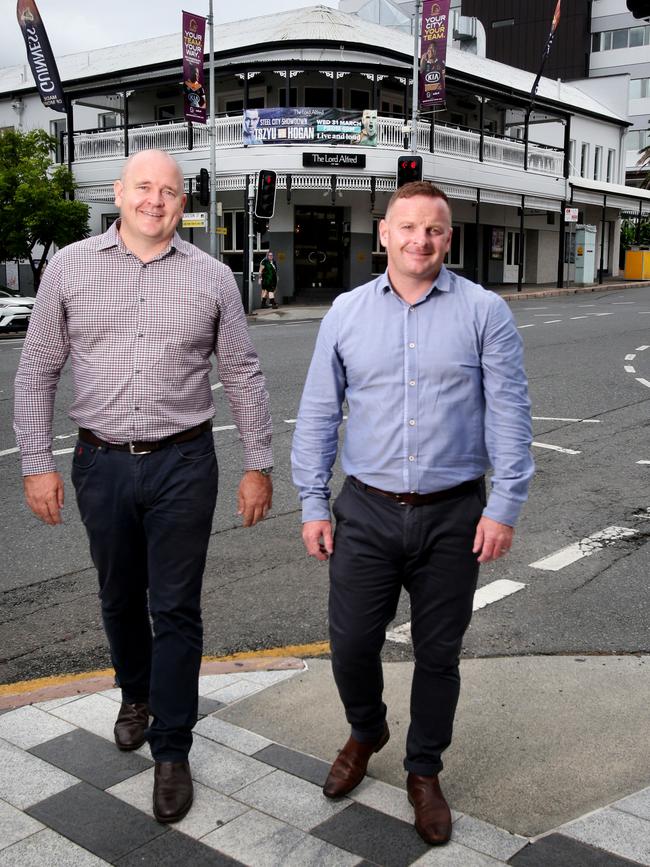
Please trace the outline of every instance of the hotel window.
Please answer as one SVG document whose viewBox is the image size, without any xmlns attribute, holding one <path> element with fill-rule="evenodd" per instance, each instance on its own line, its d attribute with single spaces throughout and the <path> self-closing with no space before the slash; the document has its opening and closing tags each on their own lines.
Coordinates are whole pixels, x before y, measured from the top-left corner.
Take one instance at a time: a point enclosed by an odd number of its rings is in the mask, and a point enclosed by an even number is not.
<svg viewBox="0 0 650 867">
<path fill-rule="evenodd" d="M 98 124 L 100 129 L 108 129 L 117 127 L 119 123 L 119 115 L 115 112 L 106 112 L 98 114 Z"/>
<path fill-rule="evenodd" d="M 630 94 L 629 92 L 630 99 L 638 99 L 650 97 L 650 78 L 630 79 Z"/>
<path fill-rule="evenodd" d="M 575 162 L 576 158 L 576 140 L 572 139 L 570 141 L 569 155 L 569 159 L 570 167 L 569 174 L 572 175 L 578 174 L 577 173 Z"/>
<path fill-rule="evenodd" d="M 613 148 L 608 150 L 607 165 L 607 171 L 606 178 L 607 182 L 611 183 L 615 183 L 615 166 L 616 152 Z"/>
<path fill-rule="evenodd" d="M 594 157 L 593 180 L 601 180 L 602 158 L 602 146 L 596 146 L 594 152 Z"/>
<path fill-rule="evenodd" d="M 589 161 L 589 144 L 585 143 L 582 143 L 581 148 L 580 177 L 588 177 Z"/>
<path fill-rule="evenodd" d="M 626 28 L 595 33 L 592 36 L 592 52 L 596 52 L 638 47 L 650 45 L 650 25 L 642 25 L 630 28 Z"/>
</svg>

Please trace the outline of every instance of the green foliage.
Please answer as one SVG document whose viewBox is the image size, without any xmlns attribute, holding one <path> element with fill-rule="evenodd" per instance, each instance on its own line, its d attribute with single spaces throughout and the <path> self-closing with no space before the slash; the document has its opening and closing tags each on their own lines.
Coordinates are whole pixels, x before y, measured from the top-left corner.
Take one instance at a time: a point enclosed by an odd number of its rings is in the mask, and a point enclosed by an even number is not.
<svg viewBox="0 0 650 867">
<path fill-rule="evenodd" d="M 52 151 L 56 142 L 42 129 L 24 133 L 16 130 L 7 130 L 0 134 L 0 260 L 29 259 L 34 279 L 34 289 L 38 289 L 43 265 L 53 243 L 59 248 L 88 236 L 88 205 L 68 198 L 74 189 L 74 179 L 66 167 L 53 164 Z M 44 249 L 38 261 L 34 257 L 34 248 L 40 245 Z"/>
<path fill-rule="evenodd" d="M 640 246 L 646 247 L 650 246 L 650 219 L 646 218 L 641 220 L 640 228 L 636 219 L 626 219 L 621 222 L 621 234 L 620 238 L 621 246 L 625 249 L 629 249 L 633 247 Z"/>
</svg>

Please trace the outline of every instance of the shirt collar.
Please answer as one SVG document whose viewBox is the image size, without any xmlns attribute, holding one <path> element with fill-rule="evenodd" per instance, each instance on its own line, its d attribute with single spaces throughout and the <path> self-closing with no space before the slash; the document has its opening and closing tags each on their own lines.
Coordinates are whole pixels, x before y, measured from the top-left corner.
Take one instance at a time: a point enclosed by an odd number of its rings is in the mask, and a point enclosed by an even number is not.
<svg viewBox="0 0 650 867">
<path fill-rule="evenodd" d="M 120 218 L 118 218 L 101 237 L 98 246 L 98 250 L 104 250 L 116 247 L 122 252 L 126 254 L 131 254 L 124 244 L 119 233 Z M 181 239 L 177 232 L 175 232 L 168 247 L 160 254 L 155 259 L 163 258 L 171 252 L 176 251 L 185 256 L 190 255 L 193 245 L 186 242 Z"/>
<path fill-rule="evenodd" d="M 422 297 L 422 301 L 429 297 L 434 289 L 444 292 L 449 292 L 451 288 L 451 274 L 443 264 L 441 270 L 429 289 Z M 388 269 L 377 279 L 377 289 L 380 294 L 385 294 L 393 290 L 388 273 Z"/>
</svg>

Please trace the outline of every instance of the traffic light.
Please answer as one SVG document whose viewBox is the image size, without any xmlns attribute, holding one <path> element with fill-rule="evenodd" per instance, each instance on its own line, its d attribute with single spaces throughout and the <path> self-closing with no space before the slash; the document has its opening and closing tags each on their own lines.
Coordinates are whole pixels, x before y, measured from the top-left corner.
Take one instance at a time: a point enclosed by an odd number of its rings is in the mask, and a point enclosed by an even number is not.
<svg viewBox="0 0 650 867">
<path fill-rule="evenodd" d="M 255 233 L 263 236 L 268 231 L 269 225 L 269 221 L 255 216 L 253 218 L 253 228 Z"/>
<path fill-rule="evenodd" d="M 206 206 L 210 204 L 210 177 L 208 169 L 202 168 L 196 178 L 196 187 L 200 204 Z"/>
<path fill-rule="evenodd" d="M 422 157 L 414 155 L 409 155 L 398 158 L 397 169 L 397 186 L 398 188 L 409 182 L 421 181 L 423 172 L 422 163 Z"/>
<path fill-rule="evenodd" d="M 276 187 L 276 172 L 271 170 L 262 170 L 259 172 L 254 214 L 257 217 L 267 220 L 272 218 L 274 214 Z"/>
<path fill-rule="evenodd" d="M 650 17 L 650 0 L 627 0 L 627 6 L 634 18 L 641 19 Z"/>
</svg>

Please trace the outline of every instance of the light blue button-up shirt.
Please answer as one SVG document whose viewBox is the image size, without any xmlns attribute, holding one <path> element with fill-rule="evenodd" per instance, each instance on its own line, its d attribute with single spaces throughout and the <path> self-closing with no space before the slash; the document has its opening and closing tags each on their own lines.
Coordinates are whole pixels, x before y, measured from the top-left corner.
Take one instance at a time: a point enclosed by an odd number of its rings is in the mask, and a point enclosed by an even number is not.
<svg viewBox="0 0 650 867">
<path fill-rule="evenodd" d="M 405 302 L 392 290 L 387 274 L 338 297 L 322 322 L 299 409 L 292 451 L 293 476 L 302 501 L 303 521 L 329 519 L 330 481 L 338 447 L 338 432 L 346 400 L 348 417 L 342 452 L 342 470 L 369 485 L 388 491 L 428 493 L 449 488 L 493 470 L 491 488 L 484 515 L 513 527 L 526 497 L 534 466 L 530 450 L 532 436 L 529 398 L 523 363 L 523 346 L 508 305 L 497 295 L 443 268 L 431 288 L 414 306 Z"/>
</svg>

